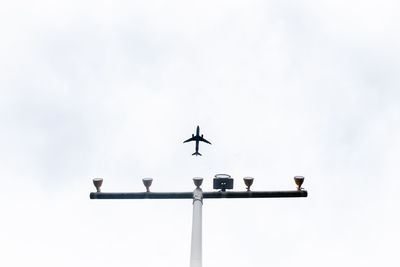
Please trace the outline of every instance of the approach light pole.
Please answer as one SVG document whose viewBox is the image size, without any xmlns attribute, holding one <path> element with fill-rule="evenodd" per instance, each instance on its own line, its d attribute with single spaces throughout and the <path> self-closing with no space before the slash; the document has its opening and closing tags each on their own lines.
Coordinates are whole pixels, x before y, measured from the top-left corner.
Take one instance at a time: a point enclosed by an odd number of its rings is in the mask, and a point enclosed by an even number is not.
<svg viewBox="0 0 400 267">
<path fill-rule="evenodd" d="M 103 182 L 103 178 L 94 178 L 93 182 L 97 192 L 90 193 L 90 199 L 193 199 L 192 233 L 191 240 L 191 246 L 190 267 L 202 267 L 202 207 L 204 198 L 282 198 L 307 197 L 308 193 L 300 187 L 304 181 L 304 176 L 295 176 L 294 180 L 297 186 L 297 190 L 289 191 L 251 191 L 250 188 L 253 184 L 254 178 L 250 177 L 243 178 L 247 191 L 225 191 L 233 188 L 233 179 L 230 175 L 224 174 L 216 174 L 213 180 L 213 189 L 218 189 L 221 191 L 203 192 L 200 187 L 204 179 L 200 177 L 192 178 L 196 187 L 193 192 L 150 192 L 150 188 L 153 178 L 143 178 L 142 180 L 147 192 L 119 193 L 105 193 L 101 192 L 101 187 Z"/>
</svg>

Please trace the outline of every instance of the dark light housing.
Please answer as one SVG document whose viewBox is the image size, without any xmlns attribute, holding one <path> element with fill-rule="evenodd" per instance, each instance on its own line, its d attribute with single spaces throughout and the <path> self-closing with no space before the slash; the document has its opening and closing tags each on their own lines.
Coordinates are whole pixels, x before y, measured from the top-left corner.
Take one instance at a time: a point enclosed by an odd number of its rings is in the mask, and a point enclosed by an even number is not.
<svg viewBox="0 0 400 267">
<path fill-rule="evenodd" d="M 96 188 L 96 190 L 98 193 L 101 192 L 101 187 L 103 182 L 103 178 L 94 178 L 93 181 L 93 183 Z"/>
<path fill-rule="evenodd" d="M 150 192 L 150 187 L 152 183 L 153 179 L 154 178 L 143 178 L 142 181 L 144 185 L 146 188 L 146 192 Z"/>
<path fill-rule="evenodd" d="M 294 179 L 297 186 L 297 190 L 300 191 L 302 189 L 301 186 L 302 185 L 304 181 L 304 177 L 302 176 L 295 176 Z"/>
<path fill-rule="evenodd" d="M 253 183 L 254 179 L 253 177 L 244 177 L 243 179 L 246 186 L 247 191 L 250 191 L 250 188 Z"/>
<path fill-rule="evenodd" d="M 202 186 L 203 178 L 201 177 L 195 177 L 194 176 L 193 181 L 197 188 L 200 188 L 201 184 Z"/>
<path fill-rule="evenodd" d="M 231 176 L 227 174 L 216 174 L 213 180 L 213 189 L 221 189 L 222 192 L 225 192 L 227 188 L 228 189 L 233 189 L 233 178 L 231 178 Z"/>
</svg>

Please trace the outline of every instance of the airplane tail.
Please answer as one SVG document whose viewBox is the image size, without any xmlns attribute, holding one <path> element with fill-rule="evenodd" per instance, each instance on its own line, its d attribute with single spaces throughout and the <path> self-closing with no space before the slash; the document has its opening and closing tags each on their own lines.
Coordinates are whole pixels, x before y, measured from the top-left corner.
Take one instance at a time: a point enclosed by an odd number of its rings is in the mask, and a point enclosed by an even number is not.
<svg viewBox="0 0 400 267">
<path fill-rule="evenodd" d="M 198 152 L 196 152 L 191 155 L 202 156 L 199 152 Z"/>
</svg>

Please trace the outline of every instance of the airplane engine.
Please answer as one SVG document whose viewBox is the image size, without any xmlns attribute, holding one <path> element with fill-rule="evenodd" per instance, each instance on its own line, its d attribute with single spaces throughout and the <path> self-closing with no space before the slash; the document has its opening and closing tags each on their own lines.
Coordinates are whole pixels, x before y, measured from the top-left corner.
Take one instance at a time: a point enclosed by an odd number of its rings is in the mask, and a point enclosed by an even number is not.
<svg viewBox="0 0 400 267">
<path fill-rule="evenodd" d="M 203 134 L 201 136 L 203 139 Z"/>
<path fill-rule="evenodd" d="M 192 134 L 192 139 L 194 136 L 194 134 Z"/>
</svg>

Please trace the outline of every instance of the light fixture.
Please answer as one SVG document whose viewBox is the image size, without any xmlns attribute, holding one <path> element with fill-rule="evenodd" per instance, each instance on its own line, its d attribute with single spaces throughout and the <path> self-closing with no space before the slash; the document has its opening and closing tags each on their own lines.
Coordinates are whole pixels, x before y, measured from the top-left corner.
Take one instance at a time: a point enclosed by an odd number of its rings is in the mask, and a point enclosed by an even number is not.
<svg viewBox="0 0 400 267">
<path fill-rule="evenodd" d="M 297 186 L 297 190 L 300 191 L 302 189 L 301 186 L 302 185 L 304 181 L 304 177 L 302 176 L 295 176 L 294 179 Z"/>
<path fill-rule="evenodd" d="M 216 174 L 213 180 L 213 189 L 221 189 L 222 192 L 225 192 L 227 188 L 228 189 L 233 189 L 233 178 L 231 178 L 231 176 L 227 174 Z"/>
<path fill-rule="evenodd" d="M 142 180 L 144 185 L 146 188 L 146 192 L 150 192 L 150 187 L 152 183 L 153 179 L 151 178 L 143 178 Z"/>
<path fill-rule="evenodd" d="M 94 186 L 95 186 L 98 193 L 101 192 L 101 189 L 100 189 L 102 185 L 103 181 L 103 178 L 94 178 L 93 181 Z"/>
<path fill-rule="evenodd" d="M 201 177 L 195 177 L 194 176 L 193 181 L 197 188 L 200 188 L 201 184 L 202 186 L 203 178 Z"/>
<path fill-rule="evenodd" d="M 246 186 L 247 191 L 251 191 L 250 188 L 253 183 L 254 179 L 255 178 L 249 177 L 244 177 L 243 179 Z"/>
</svg>

